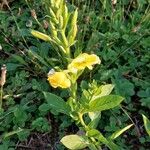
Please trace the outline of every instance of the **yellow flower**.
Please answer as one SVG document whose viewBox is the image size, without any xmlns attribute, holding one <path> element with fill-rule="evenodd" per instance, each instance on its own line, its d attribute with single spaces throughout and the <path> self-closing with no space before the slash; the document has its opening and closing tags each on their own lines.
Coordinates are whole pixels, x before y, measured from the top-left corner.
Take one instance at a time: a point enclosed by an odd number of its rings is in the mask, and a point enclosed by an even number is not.
<svg viewBox="0 0 150 150">
<path fill-rule="evenodd" d="M 68 88 L 72 85 L 71 84 L 70 80 L 69 80 L 64 72 L 53 72 L 53 74 L 49 74 L 48 76 L 48 80 L 52 87 L 56 88 L 59 87 L 64 88 Z"/>
<path fill-rule="evenodd" d="M 68 70 L 70 70 L 72 72 L 77 72 L 78 70 L 82 70 L 86 68 L 86 67 L 90 69 L 90 70 L 94 67 L 92 66 L 96 64 L 100 64 L 100 62 L 101 62 L 98 56 L 94 54 L 88 55 L 90 54 L 84 53 L 82 54 L 81 54 L 72 61 L 71 64 L 68 65 Z"/>
</svg>

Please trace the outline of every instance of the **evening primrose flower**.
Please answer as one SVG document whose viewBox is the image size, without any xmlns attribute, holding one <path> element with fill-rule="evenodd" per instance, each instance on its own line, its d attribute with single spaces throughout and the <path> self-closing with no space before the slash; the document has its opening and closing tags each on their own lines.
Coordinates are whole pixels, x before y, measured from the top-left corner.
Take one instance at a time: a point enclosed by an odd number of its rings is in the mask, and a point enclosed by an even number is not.
<svg viewBox="0 0 150 150">
<path fill-rule="evenodd" d="M 69 88 L 71 86 L 71 82 L 70 81 L 67 77 L 66 73 L 64 72 L 54 72 L 54 70 L 52 74 L 52 72 L 48 73 L 48 80 L 51 86 L 55 88 L 59 87 L 64 88 Z"/>
<path fill-rule="evenodd" d="M 70 70 L 72 72 L 77 72 L 78 70 L 82 70 L 86 68 L 86 67 L 90 69 L 90 70 L 94 67 L 92 66 L 96 64 L 100 64 L 100 62 L 101 62 L 98 56 L 94 54 L 88 55 L 90 54 L 84 53 L 81 54 L 74 59 L 71 63 L 71 64 L 68 65 L 68 70 Z"/>
</svg>

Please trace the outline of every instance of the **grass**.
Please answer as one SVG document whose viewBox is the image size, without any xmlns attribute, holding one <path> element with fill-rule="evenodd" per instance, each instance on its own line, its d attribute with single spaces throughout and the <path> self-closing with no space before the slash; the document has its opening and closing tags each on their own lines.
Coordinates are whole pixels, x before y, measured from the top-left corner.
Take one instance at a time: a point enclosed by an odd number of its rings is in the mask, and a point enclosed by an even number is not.
<svg viewBox="0 0 150 150">
<path fill-rule="evenodd" d="M 116 140 L 116 143 L 124 149 L 133 149 L 148 150 L 150 138 L 147 135 L 143 126 L 142 114 L 150 116 L 149 110 L 150 106 L 150 81 L 149 77 L 150 71 L 150 53 L 149 44 L 150 40 L 149 36 L 150 32 L 149 29 L 150 25 L 149 21 L 150 17 L 150 5 L 148 1 L 144 0 L 121 0 L 114 4 L 110 1 L 102 0 L 80 0 L 76 1 L 70 0 L 68 3 L 69 10 L 78 7 L 79 12 L 77 41 L 75 46 L 72 50 L 76 49 L 76 53 L 81 51 L 89 53 L 96 53 L 100 58 L 103 63 L 90 72 L 90 74 L 86 72 L 79 80 L 79 85 L 81 80 L 90 81 L 94 79 L 99 83 L 113 83 L 115 87 L 113 92 L 127 98 L 122 105 L 122 109 L 117 108 L 110 111 L 104 112 L 98 127 L 98 129 L 108 136 L 120 127 L 124 127 L 131 122 L 134 123 L 134 128 L 130 129 L 121 137 Z M 22 1 L 17 2 L 14 1 L 9 3 L 9 7 L 5 6 L 0 12 L 0 43 L 2 47 L 0 51 L 0 64 L 6 64 L 7 68 L 7 80 L 3 90 L 3 111 L 0 116 L 0 125 L 1 139 L 0 149 L 26 149 L 28 148 L 33 149 L 38 147 L 39 149 L 54 148 L 62 150 L 65 148 L 59 142 L 62 136 L 68 134 L 77 132 L 77 128 L 73 121 L 67 117 L 58 113 L 54 109 L 51 114 L 47 107 L 41 91 L 49 91 L 59 95 L 64 98 L 67 98 L 67 91 L 62 92 L 58 89 L 54 90 L 50 87 L 46 80 L 47 73 L 55 64 L 60 65 L 60 57 L 55 55 L 53 47 L 47 43 L 33 38 L 29 33 L 29 29 L 34 29 L 47 32 L 43 27 L 43 21 L 46 20 L 46 14 L 43 5 L 41 1 Z M 34 19 L 31 15 L 30 11 L 34 9 L 38 20 Z M 32 23 L 31 27 L 28 23 Z"/>
</svg>

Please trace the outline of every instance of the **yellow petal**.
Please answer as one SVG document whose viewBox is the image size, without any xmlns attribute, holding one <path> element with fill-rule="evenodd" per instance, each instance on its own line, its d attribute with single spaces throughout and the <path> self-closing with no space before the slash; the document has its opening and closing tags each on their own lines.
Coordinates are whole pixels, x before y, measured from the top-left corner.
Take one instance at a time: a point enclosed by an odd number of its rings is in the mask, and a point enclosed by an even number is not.
<svg viewBox="0 0 150 150">
<path fill-rule="evenodd" d="M 48 80 L 52 87 L 56 88 L 59 87 L 64 88 L 68 88 L 72 85 L 71 84 L 70 80 L 69 80 L 64 72 L 56 72 L 53 74 L 48 76 Z"/>
<path fill-rule="evenodd" d="M 90 70 L 91 69 L 94 67 L 92 66 L 96 64 L 100 64 L 100 62 L 101 62 L 98 56 L 94 54 L 88 55 L 90 54 L 84 53 L 82 54 L 81 54 L 72 61 L 71 64 L 68 65 L 68 69 L 72 72 L 77 72 L 77 70 L 82 70 L 86 68 L 87 66 Z"/>
</svg>

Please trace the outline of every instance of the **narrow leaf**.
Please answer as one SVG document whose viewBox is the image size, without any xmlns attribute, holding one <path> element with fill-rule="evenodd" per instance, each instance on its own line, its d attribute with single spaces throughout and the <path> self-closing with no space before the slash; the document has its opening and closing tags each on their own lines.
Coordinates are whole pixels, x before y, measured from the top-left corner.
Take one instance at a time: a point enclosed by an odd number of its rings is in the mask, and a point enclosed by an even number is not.
<svg viewBox="0 0 150 150">
<path fill-rule="evenodd" d="M 115 139 L 120 136 L 120 135 L 134 125 L 133 124 L 126 126 L 126 127 L 117 131 L 110 136 L 110 139 L 113 139 L 111 140 Z"/>
<path fill-rule="evenodd" d="M 145 128 L 149 136 L 150 136 L 150 120 L 144 115 L 142 115 L 144 123 Z"/>
<path fill-rule="evenodd" d="M 6 133 L 2 136 L 4 139 L 18 133 L 23 131 L 24 130 L 20 128 L 17 130 Z"/>
</svg>

